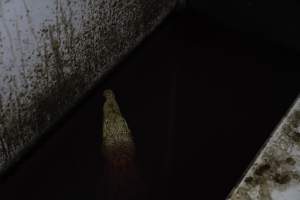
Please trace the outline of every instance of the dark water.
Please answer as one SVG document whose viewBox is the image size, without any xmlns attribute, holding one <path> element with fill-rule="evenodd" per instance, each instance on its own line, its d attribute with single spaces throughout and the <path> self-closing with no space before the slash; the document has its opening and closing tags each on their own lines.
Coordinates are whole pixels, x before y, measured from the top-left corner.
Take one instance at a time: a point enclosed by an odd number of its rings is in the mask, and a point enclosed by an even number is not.
<svg viewBox="0 0 300 200">
<path fill-rule="evenodd" d="M 72 113 L 35 152 L 19 165 L 17 169 L 10 173 L 6 180 L 1 182 L 0 189 L 1 199 L 28 199 L 33 200 L 74 199 L 103 199 L 103 166 L 100 149 L 101 139 L 102 107 L 104 100 L 101 93 L 108 87 L 114 90 L 124 116 L 133 132 L 137 150 L 137 160 L 141 176 L 147 188 L 147 194 L 144 199 L 224 199 L 241 175 L 258 150 L 297 95 L 299 89 L 297 70 L 291 68 L 297 58 L 291 50 L 287 50 L 264 39 L 260 34 L 242 33 L 225 28 L 213 19 L 202 14 L 191 12 L 169 17 L 164 24 L 122 63 L 116 71 L 87 98 Z"/>
</svg>

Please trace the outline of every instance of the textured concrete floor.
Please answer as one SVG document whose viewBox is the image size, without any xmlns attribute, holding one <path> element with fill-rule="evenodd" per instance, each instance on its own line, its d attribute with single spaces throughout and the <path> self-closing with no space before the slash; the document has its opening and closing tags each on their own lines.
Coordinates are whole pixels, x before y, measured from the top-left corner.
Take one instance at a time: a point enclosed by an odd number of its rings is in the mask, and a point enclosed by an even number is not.
<svg viewBox="0 0 300 200">
<path fill-rule="evenodd" d="M 295 56 L 289 51 L 268 42 L 258 35 L 240 33 L 226 28 L 205 15 L 194 13 L 184 13 L 178 16 L 172 16 L 149 38 L 109 77 L 56 128 L 48 139 L 39 146 L 38 150 L 30 155 L 1 182 L 0 188 L 1 198 L 14 200 L 24 198 L 33 200 L 38 199 L 103 199 L 102 161 L 100 156 L 102 108 L 104 100 L 101 94 L 105 88 L 111 88 L 115 91 L 123 114 L 132 130 L 137 147 L 138 161 L 144 181 L 148 189 L 145 199 L 224 199 L 238 180 L 249 163 L 296 96 L 300 88 L 297 84 L 297 73 L 289 69 Z"/>
</svg>

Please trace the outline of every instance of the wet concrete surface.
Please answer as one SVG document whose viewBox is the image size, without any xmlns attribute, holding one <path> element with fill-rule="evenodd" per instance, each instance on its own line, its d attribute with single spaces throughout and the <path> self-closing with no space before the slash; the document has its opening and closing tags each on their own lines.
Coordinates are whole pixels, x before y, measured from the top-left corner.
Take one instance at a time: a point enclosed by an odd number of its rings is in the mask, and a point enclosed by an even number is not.
<svg viewBox="0 0 300 200">
<path fill-rule="evenodd" d="M 291 51 L 266 41 L 258 34 L 242 33 L 225 28 L 213 19 L 204 15 L 190 11 L 177 15 L 172 15 L 105 80 L 58 126 L 54 129 L 47 139 L 41 143 L 36 151 L 27 156 L 0 184 L 1 199 L 53 199 L 103 199 L 104 185 L 102 170 L 103 166 L 101 155 L 102 106 L 104 102 L 103 89 L 110 88 L 115 91 L 121 110 L 133 133 L 137 149 L 137 159 L 141 176 L 145 183 L 148 192 L 142 199 L 224 199 L 231 189 L 236 183 L 256 153 L 300 91 L 297 82 L 297 71 L 292 68 L 297 57 Z"/>
</svg>

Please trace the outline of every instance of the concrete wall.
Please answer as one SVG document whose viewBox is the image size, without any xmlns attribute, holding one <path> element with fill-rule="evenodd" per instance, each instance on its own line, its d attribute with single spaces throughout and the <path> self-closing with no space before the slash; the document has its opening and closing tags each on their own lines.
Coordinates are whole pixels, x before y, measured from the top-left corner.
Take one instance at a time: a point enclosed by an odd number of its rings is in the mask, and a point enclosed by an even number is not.
<svg viewBox="0 0 300 200">
<path fill-rule="evenodd" d="M 175 6 L 176 0 L 34 0 L 0 0 L 0 167 L 4 167 L 20 153 L 26 146 L 30 144 L 52 124 L 56 121 L 108 71 L 125 55 L 133 48 L 148 34 L 152 31 Z"/>
<path fill-rule="evenodd" d="M 290 0 L 282 1 L 276 1 L 266 0 L 262 1 L 256 0 L 233 0 L 229 1 L 213 0 L 189 0 L 190 6 L 201 12 L 207 13 L 211 16 L 215 17 L 226 24 L 233 27 L 244 31 L 257 32 L 262 33 L 265 38 L 281 44 L 287 47 L 295 48 L 300 52 L 300 42 L 299 38 L 300 32 L 300 2 Z"/>
</svg>

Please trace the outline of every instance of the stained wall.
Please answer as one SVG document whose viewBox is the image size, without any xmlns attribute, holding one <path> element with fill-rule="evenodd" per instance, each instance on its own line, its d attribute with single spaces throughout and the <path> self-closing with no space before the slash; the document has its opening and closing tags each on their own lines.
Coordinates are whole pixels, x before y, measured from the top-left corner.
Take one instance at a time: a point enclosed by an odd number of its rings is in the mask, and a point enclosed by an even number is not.
<svg viewBox="0 0 300 200">
<path fill-rule="evenodd" d="M 20 153 L 24 148 L 30 144 L 57 120 L 106 73 L 158 25 L 175 6 L 175 0 L 50 0 L 0 0 L 0 168 L 4 167 Z"/>
</svg>

